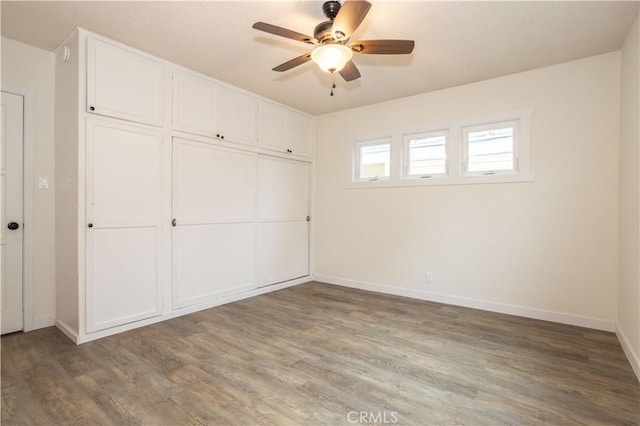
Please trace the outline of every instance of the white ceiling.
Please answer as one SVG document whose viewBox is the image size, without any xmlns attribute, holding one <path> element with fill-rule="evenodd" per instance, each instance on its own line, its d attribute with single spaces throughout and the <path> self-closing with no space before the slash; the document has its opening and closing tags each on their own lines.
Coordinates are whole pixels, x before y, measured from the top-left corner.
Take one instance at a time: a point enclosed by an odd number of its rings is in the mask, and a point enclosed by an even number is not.
<svg viewBox="0 0 640 426">
<path fill-rule="evenodd" d="M 254 30 L 250 26 L 258 20 L 312 35 L 314 26 L 325 18 L 321 9 L 323 1 L 230 1 L 120 2 L 112 1 L 66 2 L 48 1 L 40 2 L 3 0 L 1 4 L 1 35 L 52 51 L 75 26 L 82 27 L 224 81 L 313 114 L 319 114 L 450 87 L 613 51 L 619 50 L 638 10 L 638 1 L 614 2 L 515 2 L 372 1 L 372 9 L 351 39 L 413 39 L 417 42 L 413 54 L 407 56 L 357 55 L 354 59 L 362 74 L 362 79 L 347 83 L 337 76 L 335 96 L 329 97 L 331 76 L 321 71 L 311 62 L 284 73 L 272 72 L 271 68 L 309 50 L 309 45 Z"/>
</svg>

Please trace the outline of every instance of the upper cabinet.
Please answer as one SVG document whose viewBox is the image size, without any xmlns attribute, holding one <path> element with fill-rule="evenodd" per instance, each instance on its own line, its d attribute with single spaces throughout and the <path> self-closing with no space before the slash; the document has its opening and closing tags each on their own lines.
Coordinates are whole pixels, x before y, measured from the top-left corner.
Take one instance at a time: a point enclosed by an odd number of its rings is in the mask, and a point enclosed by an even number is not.
<svg viewBox="0 0 640 426">
<path fill-rule="evenodd" d="M 158 126 L 162 126 L 164 121 L 163 112 L 164 105 L 165 71 L 165 63 L 151 57 L 99 40 L 89 37 L 87 43 L 87 112 Z"/>
<path fill-rule="evenodd" d="M 312 153 L 312 118 L 306 115 L 279 105 L 264 101 L 259 101 L 258 138 L 259 146 L 272 150 L 291 154 L 310 157 Z"/>
<path fill-rule="evenodd" d="M 221 140 L 251 145 L 256 145 L 257 138 L 256 119 L 257 101 L 251 96 L 245 93 L 231 89 L 206 78 L 186 72 L 175 70 L 173 76 L 174 97 L 173 110 L 173 129 L 199 135 L 216 138 Z"/>
</svg>

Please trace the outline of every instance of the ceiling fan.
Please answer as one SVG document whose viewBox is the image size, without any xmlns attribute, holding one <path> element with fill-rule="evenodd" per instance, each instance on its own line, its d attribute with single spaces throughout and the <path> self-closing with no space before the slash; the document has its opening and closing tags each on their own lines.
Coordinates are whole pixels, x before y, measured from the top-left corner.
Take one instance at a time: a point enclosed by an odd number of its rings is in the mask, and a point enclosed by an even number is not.
<svg viewBox="0 0 640 426">
<path fill-rule="evenodd" d="M 368 1 L 354 0 L 346 0 L 343 5 L 338 1 L 333 0 L 324 2 L 322 9 L 328 20 L 322 22 L 315 27 L 313 37 L 277 26 L 262 22 L 256 22 L 252 28 L 276 35 L 303 42 L 315 46 L 312 51 L 288 61 L 273 68 L 274 71 L 283 72 L 312 60 L 323 70 L 330 73 L 338 72 L 347 82 L 360 78 L 361 74 L 352 60 L 353 54 L 410 54 L 413 50 L 415 44 L 413 40 L 366 40 L 350 42 L 350 38 L 364 19 L 372 5 Z"/>
</svg>

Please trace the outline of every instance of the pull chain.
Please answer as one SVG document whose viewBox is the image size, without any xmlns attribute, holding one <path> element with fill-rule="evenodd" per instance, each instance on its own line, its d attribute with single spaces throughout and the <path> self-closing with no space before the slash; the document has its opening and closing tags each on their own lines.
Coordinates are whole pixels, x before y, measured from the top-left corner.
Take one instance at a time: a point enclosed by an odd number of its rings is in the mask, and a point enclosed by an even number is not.
<svg viewBox="0 0 640 426">
<path fill-rule="evenodd" d="M 333 81 L 332 83 L 332 87 L 330 92 L 330 96 L 334 96 L 334 91 L 332 90 L 336 88 L 335 79 L 335 73 L 333 72 L 331 73 Z"/>
</svg>

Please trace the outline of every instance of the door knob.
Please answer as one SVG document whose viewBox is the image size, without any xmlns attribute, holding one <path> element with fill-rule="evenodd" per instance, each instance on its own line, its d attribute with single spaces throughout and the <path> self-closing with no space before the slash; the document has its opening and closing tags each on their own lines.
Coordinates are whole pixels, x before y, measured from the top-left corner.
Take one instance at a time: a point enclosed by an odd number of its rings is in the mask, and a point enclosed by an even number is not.
<svg viewBox="0 0 640 426">
<path fill-rule="evenodd" d="M 7 227 L 8 227 L 9 230 L 15 230 L 19 228 L 19 224 L 15 222 L 10 222 Z"/>
</svg>

